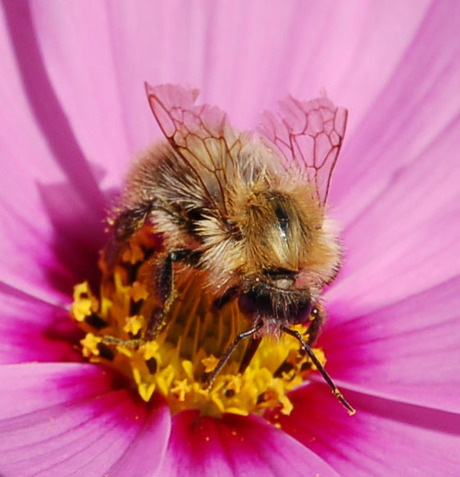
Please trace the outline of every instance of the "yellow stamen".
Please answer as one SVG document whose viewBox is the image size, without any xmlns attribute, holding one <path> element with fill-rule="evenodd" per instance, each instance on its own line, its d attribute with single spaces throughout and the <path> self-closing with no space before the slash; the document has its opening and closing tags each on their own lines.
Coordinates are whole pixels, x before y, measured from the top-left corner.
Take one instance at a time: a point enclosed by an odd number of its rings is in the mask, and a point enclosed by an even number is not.
<svg viewBox="0 0 460 477">
<path fill-rule="evenodd" d="M 84 339 L 80 340 L 82 347 L 82 353 L 85 357 L 89 357 L 93 355 L 98 357 L 100 353 L 98 346 L 101 341 L 101 338 L 96 336 L 91 333 L 87 333 Z"/>
<path fill-rule="evenodd" d="M 71 315 L 87 334 L 81 342 L 83 355 L 93 361 L 111 366 L 131 378 L 136 385 L 140 396 L 145 401 L 149 401 L 155 391 L 165 395 L 173 413 L 188 408 L 196 408 L 209 415 L 218 415 L 229 412 L 244 415 L 251 413 L 262 413 L 268 408 L 278 408 L 281 413 L 288 414 L 293 410 L 288 392 L 302 383 L 313 367 L 305 353 L 301 352 L 298 340 L 286 334 L 278 338 L 264 337 L 253 359 L 243 374 L 239 373 L 239 367 L 248 343 L 241 343 L 221 372 L 210 389 L 206 389 L 206 379 L 237 334 L 250 329 L 248 319 L 240 311 L 236 301 L 228 303 L 216 314 L 212 307 L 213 299 L 204 288 L 201 276 L 195 271 L 180 264 L 175 271 L 175 297 L 167 311 L 164 322 L 153 339 L 146 341 L 144 337 L 152 311 L 155 307 L 155 295 L 151 290 L 152 262 L 149 258 L 155 253 L 155 239 L 149 227 L 139 231 L 120 253 L 114 264 L 109 265 L 102 251 L 100 263 L 102 278 L 99 294 L 94 294 L 86 282 L 75 286 Z M 294 328 L 308 339 L 308 327 L 299 325 Z M 320 350 L 315 350 L 316 355 L 323 365 L 326 359 Z"/>
<path fill-rule="evenodd" d="M 88 283 L 86 281 L 75 286 L 74 293 L 74 302 L 71 309 L 72 315 L 77 321 L 81 322 L 94 311 L 97 307 L 97 301 L 91 296 Z"/>
<path fill-rule="evenodd" d="M 145 321 L 143 316 L 134 315 L 136 316 L 129 317 L 126 322 L 125 326 L 123 328 L 124 331 L 133 335 L 137 335 L 137 334 L 145 325 Z"/>
</svg>

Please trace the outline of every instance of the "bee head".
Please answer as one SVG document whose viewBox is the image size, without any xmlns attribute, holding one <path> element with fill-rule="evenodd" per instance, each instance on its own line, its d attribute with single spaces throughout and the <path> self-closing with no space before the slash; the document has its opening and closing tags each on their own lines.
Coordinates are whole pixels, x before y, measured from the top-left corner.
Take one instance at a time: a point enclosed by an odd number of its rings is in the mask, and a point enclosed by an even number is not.
<svg viewBox="0 0 460 477">
<path fill-rule="evenodd" d="M 297 313 L 294 308 L 306 306 L 311 297 L 316 301 L 324 284 L 332 281 L 340 264 L 340 249 L 336 235 L 324 213 L 324 208 L 313 196 L 311 186 L 301 178 L 291 178 L 289 183 L 280 182 L 276 176 L 269 178 L 265 175 L 263 180 L 251 182 L 245 181 L 235 181 L 228 196 L 226 221 L 209 220 L 199 229 L 203 239 L 203 267 L 210 271 L 208 285 L 219 294 L 232 286 L 244 290 L 249 295 L 242 301 L 257 302 L 264 308 L 270 307 L 279 316 L 287 316 L 290 312 Z M 290 290 L 300 294 L 300 299 L 277 303 L 273 296 L 277 290 Z"/>
<path fill-rule="evenodd" d="M 340 250 L 335 232 L 331 231 L 330 222 L 325 218 L 324 209 L 312 196 L 310 186 L 301 181 L 297 182 L 293 180 L 290 184 L 273 184 L 255 186 L 236 197 L 234 222 L 240 232 L 240 243 L 244 256 L 243 276 L 259 276 L 271 270 L 283 270 L 291 273 L 310 274 L 309 281 L 316 281 L 326 283 L 334 276 L 340 261 Z M 284 280 L 285 276 L 281 273 L 277 280 Z"/>
</svg>

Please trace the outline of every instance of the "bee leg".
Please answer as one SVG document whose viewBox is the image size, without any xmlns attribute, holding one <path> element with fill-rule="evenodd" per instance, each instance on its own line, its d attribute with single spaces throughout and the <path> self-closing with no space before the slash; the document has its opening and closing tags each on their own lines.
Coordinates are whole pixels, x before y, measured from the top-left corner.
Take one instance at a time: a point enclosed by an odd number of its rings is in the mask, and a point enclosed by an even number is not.
<svg viewBox="0 0 460 477">
<path fill-rule="evenodd" d="M 150 315 L 144 335 L 144 340 L 149 341 L 153 340 L 158 332 L 164 321 L 164 317 L 168 310 L 170 305 L 173 300 L 174 279 L 173 274 L 173 258 L 172 254 L 165 253 L 161 253 L 153 259 L 151 267 L 153 271 L 151 287 L 156 299 L 155 302 L 155 307 Z"/>
<path fill-rule="evenodd" d="M 160 253 L 151 260 L 150 266 L 153 271 L 153 275 L 149 292 L 155 294 L 155 306 L 150 315 L 143 337 L 125 340 L 107 335 L 103 337 L 102 342 L 108 345 L 117 346 L 117 345 L 126 347 L 136 349 L 143 344 L 154 339 L 162 325 L 168 308 L 173 298 L 173 270 L 172 265 L 173 261 L 171 255 L 166 253 Z"/>
<path fill-rule="evenodd" d="M 108 335 L 102 336 L 102 343 L 111 346 L 121 346 L 132 349 L 137 349 L 148 341 L 152 341 L 161 327 L 166 310 L 172 298 L 173 280 L 172 260 L 170 255 L 166 253 L 161 253 L 150 260 L 150 268 L 154 271 L 152 280 L 149 287 L 149 293 L 155 294 L 156 298 L 155 302 L 156 306 L 151 313 L 143 336 L 137 338 L 127 339 L 127 340 Z"/>
<path fill-rule="evenodd" d="M 154 202 L 147 202 L 121 211 L 114 221 L 114 227 L 115 237 L 118 243 L 122 243 L 129 239 L 135 232 L 143 226 L 150 214 L 154 208 Z"/>
<path fill-rule="evenodd" d="M 102 338 L 102 343 L 107 345 L 116 346 L 122 346 L 133 349 L 137 349 L 142 343 L 143 345 L 143 340 L 141 339 L 132 339 L 126 340 L 108 335 L 104 335 Z"/>
<path fill-rule="evenodd" d="M 256 352 L 259 346 L 262 339 L 259 335 L 259 337 L 255 337 L 253 336 L 248 345 L 240 365 L 239 369 L 239 373 L 243 374 L 246 369 L 250 363 Z"/>
<path fill-rule="evenodd" d="M 311 348 L 298 331 L 292 330 L 286 327 L 287 326 L 282 326 L 281 329 L 284 333 L 291 335 L 299 341 L 302 347 L 305 352 L 309 357 L 315 366 L 331 389 L 333 393 L 339 401 L 347 410 L 350 415 L 354 415 L 356 412 L 354 408 L 347 402 L 343 395 L 339 390 L 316 356 Z"/>
<path fill-rule="evenodd" d="M 309 323 L 308 332 L 308 338 L 307 342 L 310 346 L 314 345 L 316 341 L 324 321 L 324 312 L 321 307 L 314 306 L 311 312 Z"/>
<path fill-rule="evenodd" d="M 112 227 L 114 232 L 107 245 L 105 248 L 105 259 L 110 269 L 114 268 L 123 247 L 135 233 L 138 230 L 143 226 L 154 208 L 153 202 L 148 202 L 137 206 L 128 208 L 118 213 L 116 217 L 112 219 L 113 221 Z"/>
<path fill-rule="evenodd" d="M 215 300 L 212 305 L 214 311 L 217 312 L 236 297 L 238 293 L 238 289 L 237 287 L 233 287 L 229 289 L 223 294 L 223 295 Z"/>
<path fill-rule="evenodd" d="M 256 326 L 249 330 L 245 332 L 238 334 L 234 340 L 227 349 L 219 361 L 217 365 L 211 373 L 206 380 L 205 385 L 205 389 L 210 389 L 212 386 L 217 376 L 225 365 L 233 353 L 240 342 L 244 339 L 252 336 L 257 333 L 263 325 L 263 322 L 259 321 Z"/>
<path fill-rule="evenodd" d="M 151 287 L 156 299 L 156 305 L 150 316 L 144 336 L 144 341 L 149 341 L 155 338 L 163 323 L 170 306 L 174 299 L 174 280 L 173 263 L 180 261 L 192 266 L 196 265 L 202 253 L 186 249 L 173 251 L 169 253 L 161 253 L 154 257 L 151 267 L 153 271 Z"/>
<path fill-rule="evenodd" d="M 311 348 L 315 343 L 321 330 L 321 327 L 324 321 L 324 313 L 323 309 L 318 306 L 314 306 L 311 311 L 308 323 L 308 338 L 306 341 Z M 286 359 L 278 368 L 274 374 L 276 377 L 280 377 L 284 374 L 288 373 L 293 369 L 293 365 Z M 304 355 L 305 350 L 301 348 L 300 353 Z"/>
<path fill-rule="evenodd" d="M 115 346 L 119 345 L 131 348 L 136 349 L 143 344 L 154 339 L 164 323 L 164 318 L 167 313 L 170 306 L 174 299 L 174 283 L 173 262 L 180 261 L 193 265 L 198 261 L 200 255 L 199 252 L 188 250 L 179 250 L 168 253 L 160 253 L 152 258 L 149 265 L 152 271 L 152 277 L 148 288 L 150 293 L 155 295 L 155 307 L 152 311 L 148 320 L 146 328 L 142 337 L 126 340 L 109 336 L 104 336 L 102 340 L 104 344 Z"/>
</svg>

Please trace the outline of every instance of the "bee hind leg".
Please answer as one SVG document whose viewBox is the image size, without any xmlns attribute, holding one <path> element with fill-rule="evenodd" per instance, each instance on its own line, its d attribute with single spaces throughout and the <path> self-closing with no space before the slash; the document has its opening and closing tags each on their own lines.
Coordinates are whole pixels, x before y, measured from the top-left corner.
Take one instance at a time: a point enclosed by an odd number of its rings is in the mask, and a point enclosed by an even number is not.
<svg viewBox="0 0 460 477">
<path fill-rule="evenodd" d="M 154 339 L 161 328 L 163 324 L 165 315 L 174 297 L 173 272 L 173 259 L 172 254 L 164 253 L 160 253 L 151 259 L 150 267 L 152 271 L 152 277 L 148 287 L 148 292 L 155 295 L 155 305 L 148 318 L 146 327 L 141 337 L 127 340 L 109 335 L 102 336 L 102 342 L 107 345 L 112 346 L 122 346 L 133 349 L 137 349 L 145 343 Z"/>
<path fill-rule="evenodd" d="M 120 211 L 113 221 L 113 225 L 116 239 L 118 243 L 124 243 L 134 235 L 134 233 L 142 227 L 155 207 L 153 202 L 145 202 L 145 203 Z"/>
<path fill-rule="evenodd" d="M 155 295 L 155 306 L 150 315 L 143 337 L 144 342 L 153 340 L 163 326 L 165 317 L 171 305 L 175 298 L 174 273 L 173 266 L 173 262 L 183 262 L 195 267 L 201 255 L 199 252 L 184 249 L 175 251 L 160 253 L 151 259 L 151 268 L 152 272 L 149 292 Z"/>
<path fill-rule="evenodd" d="M 153 256 L 149 261 L 149 265 L 151 272 L 151 277 L 147 287 L 149 294 L 153 294 L 155 304 L 148 317 L 147 324 L 141 337 L 126 340 L 108 335 L 104 336 L 102 340 L 104 344 L 115 346 L 119 345 L 134 349 L 136 349 L 143 344 L 154 339 L 163 326 L 165 318 L 171 304 L 175 300 L 174 278 L 173 263 L 179 261 L 186 263 L 192 266 L 196 264 L 200 256 L 199 252 L 188 250 L 178 250 L 168 253 L 164 252 Z"/>
<path fill-rule="evenodd" d="M 150 202 L 145 203 L 134 207 L 127 208 L 122 210 L 117 210 L 109 221 L 113 234 L 110 238 L 105 248 L 104 255 L 109 269 L 113 269 L 125 245 L 129 243 L 129 239 L 145 224 L 154 208 L 154 204 Z"/>
<path fill-rule="evenodd" d="M 155 306 L 150 315 L 143 338 L 146 342 L 154 339 L 164 322 L 164 318 L 174 298 L 174 275 L 173 270 L 174 252 L 172 253 L 161 253 L 153 259 L 151 267 L 153 271 L 151 284 L 152 292 L 155 296 Z"/>
</svg>

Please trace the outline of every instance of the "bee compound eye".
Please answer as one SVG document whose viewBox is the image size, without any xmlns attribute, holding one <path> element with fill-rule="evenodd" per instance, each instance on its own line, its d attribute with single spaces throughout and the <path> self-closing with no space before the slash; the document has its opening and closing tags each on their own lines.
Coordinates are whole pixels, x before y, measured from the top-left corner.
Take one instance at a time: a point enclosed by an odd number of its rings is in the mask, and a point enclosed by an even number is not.
<svg viewBox="0 0 460 477">
<path fill-rule="evenodd" d="M 275 209 L 275 214 L 278 220 L 280 233 L 283 238 L 287 238 L 290 225 L 290 218 L 288 214 L 284 208 L 279 204 L 278 204 Z"/>
<path fill-rule="evenodd" d="M 273 310 L 272 301 L 270 295 L 266 289 L 259 287 L 260 288 L 255 288 L 241 295 L 239 299 L 239 306 L 242 312 L 250 314 L 257 312 L 264 314 L 272 314 Z"/>
<path fill-rule="evenodd" d="M 290 314 L 288 316 L 288 320 L 291 325 L 297 324 L 303 324 L 310 320 L 309 319 L 312 310 L 312 306 L 310 300 L 306 297 L 301 297 L 301 299 L 295 303 L 294 302 L 291 306 Z"/>
</svg>

